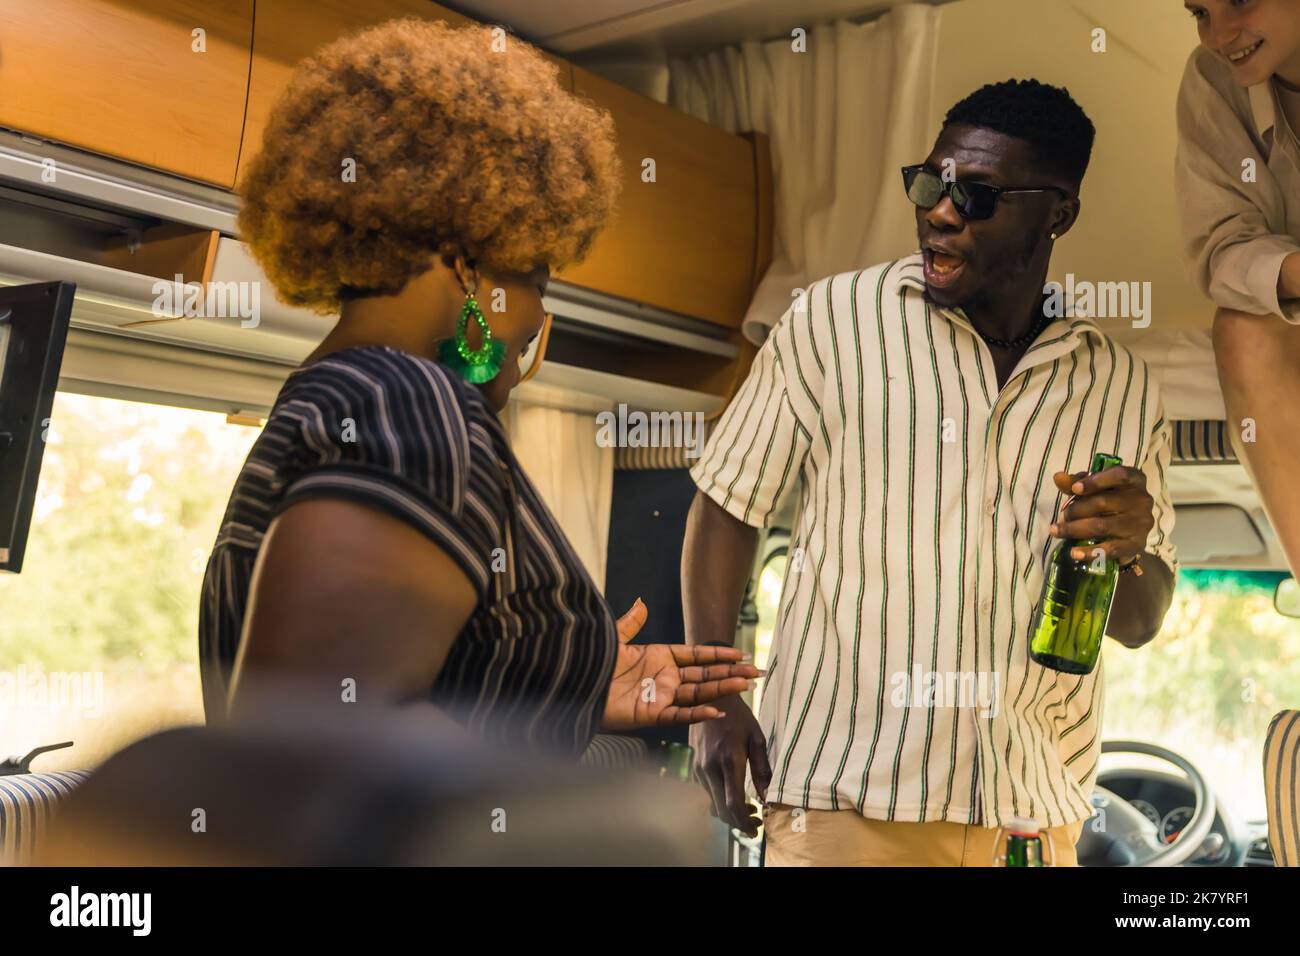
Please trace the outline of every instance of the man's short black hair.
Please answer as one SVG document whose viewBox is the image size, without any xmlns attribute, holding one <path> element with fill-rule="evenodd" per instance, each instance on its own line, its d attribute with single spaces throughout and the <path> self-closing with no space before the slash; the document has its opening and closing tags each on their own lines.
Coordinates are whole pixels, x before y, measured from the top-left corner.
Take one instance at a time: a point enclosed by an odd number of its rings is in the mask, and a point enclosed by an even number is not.
<svg viewBox="0 0 1300 956">
<path fill-rule="evenodd" d="M 1081 182 L 1089 162 L 1096 132 L 1093 123 L 1065 89 L 1044 84 L 1032 79 L 1018 81 L 1014 79 L 984 86 L 954 105 L 946 115 L 943 126 L 964 125 L 988 129 L 1029 142 L 1046 172 L 1064 177 L 1077 188 Z"/>
</svg>

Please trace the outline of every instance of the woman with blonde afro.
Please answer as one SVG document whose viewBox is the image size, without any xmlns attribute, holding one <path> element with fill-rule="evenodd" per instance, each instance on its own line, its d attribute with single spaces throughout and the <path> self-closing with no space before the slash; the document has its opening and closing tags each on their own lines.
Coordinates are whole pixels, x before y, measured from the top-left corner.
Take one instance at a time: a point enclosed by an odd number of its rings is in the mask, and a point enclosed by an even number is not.
<svg viewBox="0 0 1300 956">
<path fill-rule="evenodd" d="M 617 622 L 513 454 L 496 416 L 521 377 L 520 360 L 546 325 L 542 297 L 551 271 L 581 259 L 612 212 L 621 175 L 610 117 L 559 87 L 554 66 L 525 43 L 481 27 L 453 29 L 438 21 L 393 21 L 336 41 L 300 65 L 269 117 L 262 144 L 240 184 L 242 234 L 282 300 L 339 316 L 337 324 L 286 383 L 237 481 L 206 574 L 200 612 L 200 645 L 205 704 L 210 721 L 239 710 L 244 689 L 264 678 L 289 678 L 309 696 L 429 707 L 431 725 L 448 719 L 478 738 L 508 746 L 580 754 L 597 731 L 715 719 L 713 700 L 743 690 L 759 673 L 732 648 L 628 644 L 647 616 L 641 601 Z"/>
</svg>

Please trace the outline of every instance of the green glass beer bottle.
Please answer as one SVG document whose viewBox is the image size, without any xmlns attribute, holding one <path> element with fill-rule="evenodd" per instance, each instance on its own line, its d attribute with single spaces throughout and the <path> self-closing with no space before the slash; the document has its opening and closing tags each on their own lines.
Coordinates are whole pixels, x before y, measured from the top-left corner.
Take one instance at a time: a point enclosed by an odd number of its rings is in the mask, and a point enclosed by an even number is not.
<svg viewBox="0 0 1300 956">
<path fill-rule="evenodd" d="M 660 741 L 658 753 L 659 776 L 689 782 L 691 777 L 694 755 L 694 750 L 690 745 L 674 742 Z"/>
<path fill-rule="evenodd" d="M 1044 841 L 1045 837 L 1036 821 L 1025 818 L 1014 818 L 1005 826 L 1000 829 L 995 844 L 993 865 L 1009 867 L 1041 867 L 1053 865 L 1050 836 L 1046 837 L 1048 853 L 1044 855 Z M 1002 837 L 1005 832 L 1005 844 L 1003 848 Z"/>
<path fill-rule="evenodd" d="M 1061 540 L 1052 553 L 1045 571 L 1043 591 L 1031 625 L 1030 657 L 1043 666 L 1067 673 L 1081 675 L 1090 673 L 1096 666 L 1106 628 L 1118 577 L 1118 562 L 1108 557 L 1103 560 L 1092 551 L 1101 543 L 1097 539 Z M 1114 455 L 1099 452 L 1094 455 L 1092 469 L 1093 473 L 1121 464 L 1121 459 Z M 1088 554 L 1078 561 L 1070 556 L 1073 548 L 1083 548 Z"/>
</svg>

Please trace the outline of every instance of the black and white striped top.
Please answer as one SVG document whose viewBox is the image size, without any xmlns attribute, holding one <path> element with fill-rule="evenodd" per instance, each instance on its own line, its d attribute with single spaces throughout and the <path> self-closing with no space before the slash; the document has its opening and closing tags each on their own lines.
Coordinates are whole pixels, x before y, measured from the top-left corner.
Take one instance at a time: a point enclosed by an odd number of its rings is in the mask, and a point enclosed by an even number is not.
<svg viewBox="0 0 1300 956">
<path fill-rule="evenodd" d="M 602 716 L 617 649 L 613 618 L 601 595 L 513 454 L 501 426 L 477 390 L 432 361 L 385 347 L 360 347 L 337 352 L 290 375 L 237 481 L 206 572 L 200 607 L 200 658 L 205 704 L 210 720 L 225 713 L 231 673 L 239 644 L 252 571 L 266 530 L 276 515 L 295 502 L 322 496 L 345 496 L 403 519 L 457 561 L 478 593 L 480 603 L 453 645 L 429 698 L 487 740 L 502 744 L 578 754 L 587 746 Z"/>
<path fill-rule="evenodd" d="M 1156 384 L 1145 365 L 1083 318 L 1058 319 L 1044 330 L 1000 389 L 990 353 L 963 313 L 927 303 L 919 254 L 896 262 L 815 282 L 773 329 L 691 473 L 699 488 L 737 519 L 761 527 L 798 488 L 798 506 L 759 719 L 767 737 L 773 776 L 767 800 L 816 809 L 852 808 L 872 819 L 998 825 L 1024 815 L 1052 827 L 1085 819 L 1101 741 L 1102 667 L 1082 678 L 1047 669 L 1029 659 L 1027 640 L 1053 539 L 1048 530 L 1064 503 L 1051 474 L 1089 470 L 1095 451 L 1113 452 L 1145 472 L 1157 519 L 1146 549 L 1174 567 L 1173 514 L 1165 479 L 1172 447 Z"/>
</svg>

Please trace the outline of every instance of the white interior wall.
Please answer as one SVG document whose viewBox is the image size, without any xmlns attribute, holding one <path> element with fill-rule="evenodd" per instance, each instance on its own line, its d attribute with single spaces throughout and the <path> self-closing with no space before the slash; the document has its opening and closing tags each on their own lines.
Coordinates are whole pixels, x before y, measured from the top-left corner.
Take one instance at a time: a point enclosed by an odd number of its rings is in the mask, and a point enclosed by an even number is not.
<svg viewBox="0 0 1300 956">
<path fill-rule="evenodd" d="M 1092 163 L 1083 185 L 1081 218 L 1073 231 L 1058 243 L 1052 271 L 1058 280 L 1068 272 L 1092 281 L 1151 281 L 1153 307 L 1152 328 L 1208 328 L 1214 309 L 1191 283 L 1182 260 L 1172 177 L 1176 138 L 1175 103 L 1183 68 L 1197 41 L 1196 26 L 1180 0 L 960 0 L 943 6 L 931 121 L 936 133 L 948 107 L 984 83 L 1009 78 L 1033 78 L 1068 88 L 1099 130 Z M 1093 28 L 1106 30 L 1107 52 L 1092 53 Z"/>
</svg>

